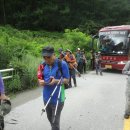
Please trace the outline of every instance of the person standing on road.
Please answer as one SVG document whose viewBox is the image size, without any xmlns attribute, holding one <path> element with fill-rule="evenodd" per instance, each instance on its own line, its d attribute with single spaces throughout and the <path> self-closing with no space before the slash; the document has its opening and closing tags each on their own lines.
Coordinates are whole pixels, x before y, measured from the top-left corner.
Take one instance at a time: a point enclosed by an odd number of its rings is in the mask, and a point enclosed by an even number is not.
<svg viewBox="0 0 130 130">
<path fill-rule="evenodd" d="M 42 54 L 43 58 L 45 62 L 44 64 L 44 68 L 42 73 L 43 75 L 43 79 L 38 79 L 40 86 L 44 87 L 43 88 L 43 99 L 45 106 L 52 93 L 56 87 L 59 82 L 62 76 L 63 79 L 62 82 L 64 84 L 68 84 L 69 78 L 69 70 L 66 62 L 65 61 L 61 61 L 55 57 L 54 48 L 49 46 L 44 48 L 43 47 Z M 52 97 L 46 109 L 47 117 L 51 125 L 51 130 L 60 130 L 60 120 L 61 112 L 63 108 L 65 99 L 64 94 L 65 94 L 64 87 L 62 84 L 62 86 L 60 96 L 60 98 L 58 99 L 58 95 L 60 90 L 60 86 L 61 86 L 60 84 L 59 86 L 56 90 L 56 91 Z M 58 100 L 59 100 L 59 105 L 58 106 L 56 116 L 55 116 L 55 112 L 57 100 Z M 59 67 L 59 66 L 59 62 L 61 65 L 61 71 Z M 53 119 L 55 118 L 55 120 Z M 54 120 L 54 123 L 53 121 Z"/>
<path fill-rule="evenodd" d="M 83 73 L 86 73 L 86 67 L 87 61 L 84 49 L 82 50 L 83 60 Z"/>
<path fill-rule="evenodd" d="M 77 87 L 76 77 L 76 73 L 75 69 L 77 69 L 77 65 L 75 55 L 74 57 L 74 53 L 73 55 L 72 53 L 68 48 L 66 51 L 65 61 L 68 63 L 69 67 L 70 77 L 69 83 L 69 86 L 72 87 L 72 85 L 71 78 L 72 78 L 74 82 L 74 86 Z"/>
<path fill-rule="evenodd" d="M 78 65 L 77 68 L 78 70 L 82 75 L 83 71 L 83 55 L 79 47 L 77 50 L 76 56 L 76 60 Z"/>
<path fill-rule="evenodd" d="M 101 61 L 101 56 L 100 52 L 96 52 L 95 57 L 95 66 L 97 76 L 99 71 L 101 76 L 102 74 Z"/>
<path fill-rule="evenodd" d="M 90 57 L 91 61 L 91 69 L 94 70 L 95 66 L 95 61 L 94 50 L 91 50 L 91 59 Z"/>
<path fill-rule="evenodd" d="M 128 76 L 127 80 L 126 89 L 126 94 L 125 92 L 126 96 L 126 104 L 125 111 L 124 118 L 127 119 L 130 117 L 130 60 L 126 63 L 126 64 L 122 71 L 122 73 Z M 130 58 L 130 56 L 128 57 Z"/>
</svg>

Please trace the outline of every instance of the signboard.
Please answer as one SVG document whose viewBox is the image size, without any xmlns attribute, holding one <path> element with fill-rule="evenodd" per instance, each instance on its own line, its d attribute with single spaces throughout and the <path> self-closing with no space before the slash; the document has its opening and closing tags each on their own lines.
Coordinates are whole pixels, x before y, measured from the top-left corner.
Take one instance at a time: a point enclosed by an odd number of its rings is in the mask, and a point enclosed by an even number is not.
<svg viewBox="0 0 130 130">
<path fill-rule="evenodd" d="M 108 35 L 111 36 L 115 36 L 116 37 L 117 36 L 122 37 L 123 35 L 123 37 L 128 35 L 128 31 L 108 31 L 106 32 L 99 32 L 99 36 L 104 35 L 104 36 Z"/>
</svg>

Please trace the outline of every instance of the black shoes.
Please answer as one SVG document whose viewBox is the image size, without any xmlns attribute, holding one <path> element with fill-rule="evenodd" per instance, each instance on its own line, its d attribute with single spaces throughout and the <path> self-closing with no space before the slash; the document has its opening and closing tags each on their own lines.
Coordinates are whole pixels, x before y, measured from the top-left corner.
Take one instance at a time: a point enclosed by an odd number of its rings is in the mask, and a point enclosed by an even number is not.
<svg viewBox="0 0 130 130">
<path fill-rule="evenodd" d="M 125 119 L 129 119 L 130 115 L 129 114 L 125 114 L 124 117 Z"/>
</svg>

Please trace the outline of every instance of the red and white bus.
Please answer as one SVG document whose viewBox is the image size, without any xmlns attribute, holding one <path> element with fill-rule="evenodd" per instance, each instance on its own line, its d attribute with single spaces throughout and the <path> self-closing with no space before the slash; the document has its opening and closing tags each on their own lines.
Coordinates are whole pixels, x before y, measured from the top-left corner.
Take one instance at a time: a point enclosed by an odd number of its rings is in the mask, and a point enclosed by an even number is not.
<svg viewBox="0 0 130 130">
<path fill-rule="evenodd" d="M 102 62 L 102 67 L 108 69 L 113 69 L 122 70 L 124 66 L 128 60 L 128 56 L 130 47 L 130 25 L 122 25 L 120 26 L 114 26 L 106 27 L 102 28 L 99 32 L 99 42 L 98 44 L 100 52 L 101 50 Z"/>
</svg>

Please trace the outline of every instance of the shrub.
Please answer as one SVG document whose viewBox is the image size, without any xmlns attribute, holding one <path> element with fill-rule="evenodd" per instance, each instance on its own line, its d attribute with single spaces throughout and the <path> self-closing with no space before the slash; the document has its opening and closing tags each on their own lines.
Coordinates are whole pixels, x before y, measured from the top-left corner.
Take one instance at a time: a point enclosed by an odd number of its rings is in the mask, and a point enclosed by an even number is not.
<svg viewBox="0 0 130 130">
<path fill-rule="evenodd" d="M 36 76 L 38 64 L 40 63 L 41 59 L 36 57 L 29 54 L 25 54 L 27 55 L 23 55 L 22 59 L 20 60 L 17 58 L 13 58 L 11 62 L 12 65 L 16 72 L 20 77 L 21 84 L 21 88 L 22 90 L 27 89 L 33 87 L 35 87 L 37 84 L 37 78 Z"/>
<path fill-rule="evenodd" d="M 7 93 L 10 92 L 14 93 L 18 91 L 21 91 L 22 89 L 21 83 L 22 85 L 19 74 L 16 74 L 14 75 L 12 80 L 9 81 L 11 82 L 7 82 L 6 86 L 5 84 Z"/>
<path fill-rule="evenodd" d="M 65 35 L 65 37 L 72 46 L 73 48 L 72 47 L 73 51 L 77 50 L 75 49 L 79 47 L 83 49 L 84 47 L 86 52 L 87 51 L 90 49 L 91 37 L 79 31 L 79 29 L 69 30 L 71 29 L 66 29 L 65 32 L 64 37 Z"/>
<path fill-rule="evenodd" d="M 44 46 L 52 45 L 55 49 L 57 57 L 59 55 L 58 50 L 59 48 L 63 48 L 65 50 L 68 48 L 74 52 L 78 46 L 82 49 L 84 48 L 87 53 L 90 49 L 91 36 L 85 34 L 77 29 L 72 30 L 68 29 L 65 30 L 65 33 L 54 32 L 40 31 L 19 30 L 13 28 L 9 26 L 5 26 L 7 27 L 0 27 L 0 69 L 5 69 L 10 67 L 11 65 L 15 70 L 15 74 L 12 80 L 9 80 L 5 81 L 6 87 L 8 92 L 15 92 L 20 91 L 25 89 L 29 89 L 35 87 L 37 84 L 37 80 L 36 73 L 38 65 L 41 61 L 41 51 Z"/>
</svg>

